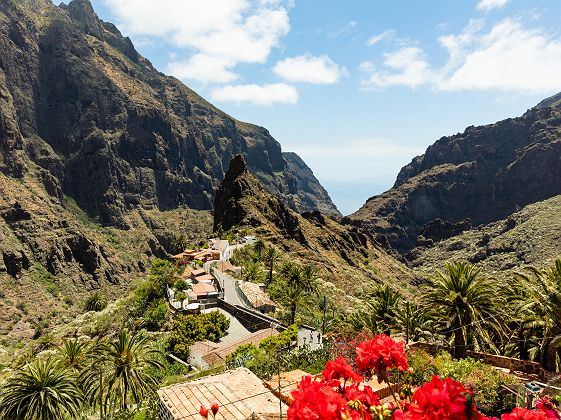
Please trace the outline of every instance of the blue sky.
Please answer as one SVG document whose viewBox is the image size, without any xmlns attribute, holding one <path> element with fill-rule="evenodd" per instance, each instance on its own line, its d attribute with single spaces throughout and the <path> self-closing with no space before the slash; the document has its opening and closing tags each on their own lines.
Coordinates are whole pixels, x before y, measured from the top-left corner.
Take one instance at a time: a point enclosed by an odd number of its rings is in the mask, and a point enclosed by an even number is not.
<svg viewBox="0 0 561 420">
<path fill-rule="evenodd" d="M 287 151 L 296 151 L 306 161 L 344 215 L 357 210 L 367 198 L 388 189 L 393 183 L 399 169 L 440 137 L 462 131 L 468 126 L 484 124 L 519 115 L 542 99 L 561 90 L 561 2 L 553 0 L 153 0 L 93 0 L 92 4 L 101 17 L 116 24 L 124 34 L 131 37 L 138 50 L 162 72 L 175 75 L 204 97 L 236 118 L 266 127 Z"/>
</svg>

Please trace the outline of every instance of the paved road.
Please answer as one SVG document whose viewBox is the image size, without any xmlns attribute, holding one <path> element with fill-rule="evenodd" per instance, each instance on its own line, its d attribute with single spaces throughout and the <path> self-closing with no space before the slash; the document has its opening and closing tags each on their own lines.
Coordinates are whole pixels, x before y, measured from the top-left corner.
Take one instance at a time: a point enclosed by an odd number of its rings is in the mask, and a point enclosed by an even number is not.
<svg viewBox="0 0 561 420">
<path fill-rule="evenodd" d="M 228 303 L 234 305 L 238 305 L 245 306 L 238 296 L 236 291 L 235 286 L 236 279 L 226 274 L 222 273 L 217 270 L 213 273 L 220 283 L 224 291 L 224 300 Z"/>
</svg>

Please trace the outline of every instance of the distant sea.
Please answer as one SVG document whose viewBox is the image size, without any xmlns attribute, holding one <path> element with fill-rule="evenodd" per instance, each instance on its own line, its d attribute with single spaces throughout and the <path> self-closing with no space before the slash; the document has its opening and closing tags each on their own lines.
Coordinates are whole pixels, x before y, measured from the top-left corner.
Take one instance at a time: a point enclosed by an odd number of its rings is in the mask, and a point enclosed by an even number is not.
<svg viewBox="0 0 561 420">
<path fill-rule="evenodd" d="M 365 203 L 368 198 L 379 194 L 391 188 L 394 182 L 366 181 L 362 180 L 354 182 L 332 182 L 319 180 L 329 194 L 332 200 L 343 215 L 348 215 L 356 211 Z"/>
</svg>

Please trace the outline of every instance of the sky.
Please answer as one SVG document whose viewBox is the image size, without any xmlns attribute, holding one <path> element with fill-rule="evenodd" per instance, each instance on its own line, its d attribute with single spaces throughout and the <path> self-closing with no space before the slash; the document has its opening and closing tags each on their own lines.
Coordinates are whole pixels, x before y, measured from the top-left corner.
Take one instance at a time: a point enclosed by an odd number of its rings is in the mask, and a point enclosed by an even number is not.
<svg viewBox="0 0 561 420">
<path fill-rule="evenodd" d="M 237 119 L 266 127 L 286 151 L 295 151 L 305 160 L 343 214 L 355 212 L 368 198 L 391 188 L 400 169 L 442 136 L 463 132 L 467 126 L 485 124 L 520 115 L 544 98 L 561 91 L 561 2 L 556 0 L 161 0 L 92 0 L 93 7 L 102 19 L 115 23 L 124 35 L 130 36 L 138 51 L 150 60 L 158 70 L 176 77 L 214 104 Z"/>
</svg>

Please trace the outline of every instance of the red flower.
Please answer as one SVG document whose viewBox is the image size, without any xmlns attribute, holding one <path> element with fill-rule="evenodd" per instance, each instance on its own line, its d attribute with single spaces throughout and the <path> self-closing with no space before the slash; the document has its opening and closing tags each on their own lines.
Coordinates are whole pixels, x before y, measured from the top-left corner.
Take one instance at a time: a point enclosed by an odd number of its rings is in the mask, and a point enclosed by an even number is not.
<svg viewBox="0 0 561 420">
<path fill-rule="evenodd" d="M 203 417 L 207 419 L 208 417 L 208 409 L 201 405 L 200 407 L 199 414 Z"/>
<path fill-rule="evenodd" d="M 477 412 L 471 400 L 471 396 L 464 386 L 460 383 L 450 378 L 443 380 L 436 376 L 434 376 L 431 381 L 418 388 L 413 395 L 413 401 L 405 415 L 405 419 L 412 420 L 439 420 L 444 419 L 467 420 L 481 417 Z"/>
<path fill-rule="evenodd" d="M 349 412 L 344 398 L 337 392 L 332 387 L 309 376 L 304 376 L 297 389 L 290 393 L 294 399 L 288 410 L 287 414 L 288 420 L 318 420 L 322 419 L 329 420 L 340 420 L 343 415 L 349 417 Z"/>
<path fill-rule="evenodd" d="M 359 401 L 367 408 L 380 405 L 380 401 L 378 395 L 374 392 L 370 386 L 364 385 L 363 390 L 360 389 L 358 384 L 357 383 L 350 385 L 345 388 L 345 397 L 350 401 Z"/>
<path fill-rule="evenodd" d="M 504 414 L 501 416 L 501 420 L 548 420 L 546 413 L 542 411 L 534 411 L 528 410 L 524 408 L 515 408 L 512 412 L 508 414 Z"/>
<path fill-rule="evenodd" d="M 561 417 L 557 411 L 554 403 L 550 396 L 545 396 L 536 400 L 536 408 L 540 411 L 544 412 L 548 420 L 557 420 L 561 419 Z"/>
<path fill-rule="evenodd" d="M 387 335 L 381 334 L 373 339 L 359 344 L 356 350 L 356 365 L 361 370 L 373 370 L 380 381 L 386 380 L 387 370 L 396 368 L 402 371 L 407 370 L 408 366 L 403 342 L 397 342 Z"/>
<path fill-rule="evenodd" d="M 347 363 L 343 357 L 339 357 L 334 361 L 328 361 L 325 368 L 322 373 L 322 377 L 324 381 L 331 383 L 332 381 L 341 379 L 345 381 L 350 380 L 354 382 L 362 382 L 362 377 L 354 371 L 352 367 Z"/>
<path fill-rule="evenodd" d="M 219 406 L 216 402 L 211 405 L 211 410 L 213 414 L 213 416 L 217 416 L 215 415 L 217 414 L 219 410 Z"/>
</svg>

